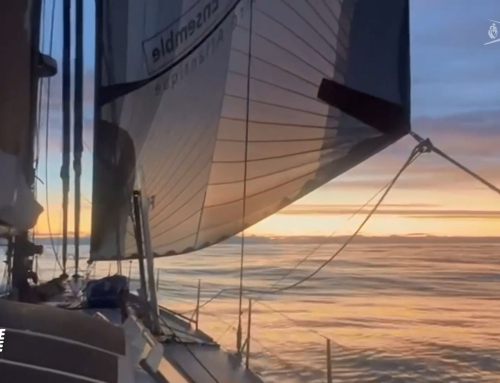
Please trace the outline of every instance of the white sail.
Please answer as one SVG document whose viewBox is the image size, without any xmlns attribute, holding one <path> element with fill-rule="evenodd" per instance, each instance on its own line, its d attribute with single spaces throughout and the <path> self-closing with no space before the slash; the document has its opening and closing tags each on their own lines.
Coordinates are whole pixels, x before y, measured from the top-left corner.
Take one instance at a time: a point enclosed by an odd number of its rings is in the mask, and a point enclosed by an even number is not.
<svg viewBox="0 0 500 383">
<path fill-rule="evenodd" d="M 27 180 L 27 168 L 32 164 L 27 164 L 30 143 L 29 132 L 31 124 L 31 96 L 32 52 L 30 24 L 25 21 L 30 18 L 30 0 L 20 0 L 10 3 L 6 12 L 0 12 L 0 44 L 3 54 L 0 63 L 0 119 L 0 173 L 2 180 L 0 184 L 0 224 L 9 226 L 21 230 L 27 230 L 33 227 L 43 209 L 36 201 Z"/>
<path fill-rule="evenodd" d="M 291 1 L 186 0 L 129 2 L 106 1 L 101 10 L 101 31 L 97 40 L 102 48 L 101 74 L 97 94 L 98 111 L 96 124 L 93 232 L 91 256 L 94 260 L 135 256 L 134 231 L 129 216 L 129 195 L 134 186 L 154 202 L 149 214 L 153 249 L 157 256 L 181 254 L 212 245 L 258 222 L 393 143 L 409 130 L 408 5 L 406 1 L 386 0 L 383 7 L 367 0 L 353 1 L 345 0 Z M 354 97 L 390 104 L 387 110 L 400 109 L 402 117 L 395 123 L 376 123 L 385 119 L 351 111 L 357 106 Z M 330 79 L 334 85 L 324 88 L 325 98 L 319 97 L 320 88 Z"/>
</svg>

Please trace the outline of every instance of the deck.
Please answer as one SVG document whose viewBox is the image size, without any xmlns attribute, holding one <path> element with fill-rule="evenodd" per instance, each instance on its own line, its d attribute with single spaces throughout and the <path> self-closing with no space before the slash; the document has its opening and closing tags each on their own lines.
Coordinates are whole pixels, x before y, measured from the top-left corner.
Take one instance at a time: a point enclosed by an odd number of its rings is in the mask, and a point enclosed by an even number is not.
<svg viewBox="0 0 500 383">
<path fill-rule="evenodd" d="M 225 351 L 206 334 L 201 331 L 193 329 L 188 322 L 177 316 L 165 308 L 160 308 L 161 326 L 164 336 L 161 342 L 161 357 L 157 365 L 157 375 L 153 377 L 138 366 L 135 373 L 135 381 L 142 383 L 156 382 L 160 381 L 174 383 L 263 383 L 262 379 L 250 370 L 246 370 L 237 357 Z M 138 362 L 148 354 L 158 344 L 147 330 L 142 327 L 136 330 L 125 323 L 124 328 L 126 334 L 127 350 L 128 357 Z M 121 318 L 119 309 L 81 309 L 87 314 L 94 316 L 101 315 L 110 322 L 121 325 Z M 151 342 L 138 342 L 137 334 L 146 331 L 146 336 Z M 142 326 L 139 322 L 138 326 Z"/>
</svg>

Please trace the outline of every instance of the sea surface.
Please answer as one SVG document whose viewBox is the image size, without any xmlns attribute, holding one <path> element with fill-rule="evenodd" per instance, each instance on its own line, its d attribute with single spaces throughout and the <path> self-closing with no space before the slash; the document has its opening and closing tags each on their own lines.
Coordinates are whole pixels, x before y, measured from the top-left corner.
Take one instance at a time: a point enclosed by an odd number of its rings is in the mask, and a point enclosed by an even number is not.
<svg viewBox="0 0 500 383">
<path fill-rule="evenodd" d="M 496 382 L 500 382 L 500 244 L 434 244 L 417 242 L 405 244 L 352 244 L 313 278 L 298 287 L 279 294 L 245 293 L 243 304 L 243 329 L 246 334 L 248 298 L 253 297 L 251 327 L 251 351 L 250 366 L 267 382 L 326 382 L 326 338 L 330 338 L 333 382 Z M 196 304 L 198 280 L 201 280 L 201 304 L 223 289 L 239 287 L 240 247 L 235 245 L 220 245 L 195 254 L 157 260 L 155 267 L 160 268 L 159 295 L 162 304 L 180 312 L 192 310 Z M 267 290 L 317 246 L 313 245 L 264 245 L 252 244 L 245 247 L 244 287 L 248 290 Z M 238 293 L 233 289 L 202 308 L 200 327 L 226 348 L 235 349 L 238 305 Z M 325 245 L 276 286 L 286 286 L 308 275 L 336 251 L 338 245 Z M 59 273 L 48 248 L 39 264 L 41 277 L 49 278 Z M 100 276 L 116 273 L 117 265 L 100 262 L 90 273 Z M 135 263 L 122 262 L 122 273 L 137 278 Z"/>
</svg>

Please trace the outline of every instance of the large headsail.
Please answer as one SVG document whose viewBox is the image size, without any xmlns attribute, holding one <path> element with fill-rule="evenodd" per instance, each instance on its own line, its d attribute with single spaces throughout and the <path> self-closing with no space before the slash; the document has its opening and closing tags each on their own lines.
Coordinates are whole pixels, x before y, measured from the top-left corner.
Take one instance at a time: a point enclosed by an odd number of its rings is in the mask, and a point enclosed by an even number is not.
<svg viewBox="0 0 500 383">
<path fill-rule="evenodd" d="M 409 70 L 408 1 L 386 0 L 382 3 L 369 0 L 272 0 L 198 0 L 142 1 L 106 0 L 98 3 L 98 69 L 97 73 L 93 213 L 91 257 L 95 260 L 135 256 L 134 230 L 130 218 L 130 192 L 136 187 L 151 200 L 150 223 L 152 245 L 156 256 L 181 254 L 209 246 L 236 234 L 279 210 L 380 151 L 409 131 Z"/>
<path fill-rule="evenodd" d="M 32 144 L 34 105 L 33 101 L 36 96 L 36 82 L 34 70 L 40 63 L 36 61 L 39 57 L 33 54 L 38 42 L 33 41 L 32 22 L 34 4 L 29 0 L 17 0 L 10 2 L 4 2 L 0 8 L 0 44 L 2 55 L 0 62 L 0 172 L 1 179 L 0 186 L 0 226 L 6 225 L 23 231 L 31 228 L 35 225 L 42 208 L 35 200 L 31 189 L 33 162 Z"/>
</svg>

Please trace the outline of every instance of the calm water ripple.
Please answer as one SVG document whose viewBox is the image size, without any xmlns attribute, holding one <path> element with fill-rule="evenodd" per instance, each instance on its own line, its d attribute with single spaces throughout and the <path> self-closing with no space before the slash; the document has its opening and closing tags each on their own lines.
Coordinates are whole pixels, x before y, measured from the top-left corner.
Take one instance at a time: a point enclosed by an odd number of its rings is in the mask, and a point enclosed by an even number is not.
<svg viewBox="0 0 500 383">
<path fill-rule="evenodd" d="M 332 361 L 334 382 L 416 382 L 500 383 L 500 246 L 488 244 L 416 244 L 406 245 L 352 245 L 335 261 L 309 282 L 282 295 L 263 297 L 263 302 L 294 320 L 292 321 L 258 304 L 253 305 L 251 366 L 268 382 L 326 382 L 325 340 L 310 329 L 332 338 Z M 160 296 L 162 303 L 180 311 L 190 310 L 195 306 L 197 280 L 202 279 L 202 303 L 223 288 L 238 287 L 239 269 L 239 247 L 234 245 L 220 245 L 195 254 L 158 260 L 156 266 L 161 269 Z M 312 249 L 314 245 L 252 245 L 246 245 L 245 268 L 245 287 L 263 289 L 272 285 Z M 227 331 L 229 325 L 236 326 L 238 294 L 234 291 L 207 305 L 201 317 L 201 328 L 210 334 L 226 348 L 234 349 L 236 340 L 234 328 Z M 284 286 L 296 281 L 310 273 L 336 250 L 337 246 L 328 244 L 279 285 Z M 54 268 L 48 257 L 41 264 L 49 278 Z M 107 263 L 99 263 L 97 275 L 107 275 Z M 128 273 L 128 262 L 123 262 L 123 273 Z M 137 278 L 137 270 L 132 269 L 132 276 Z"/>
</svg>

